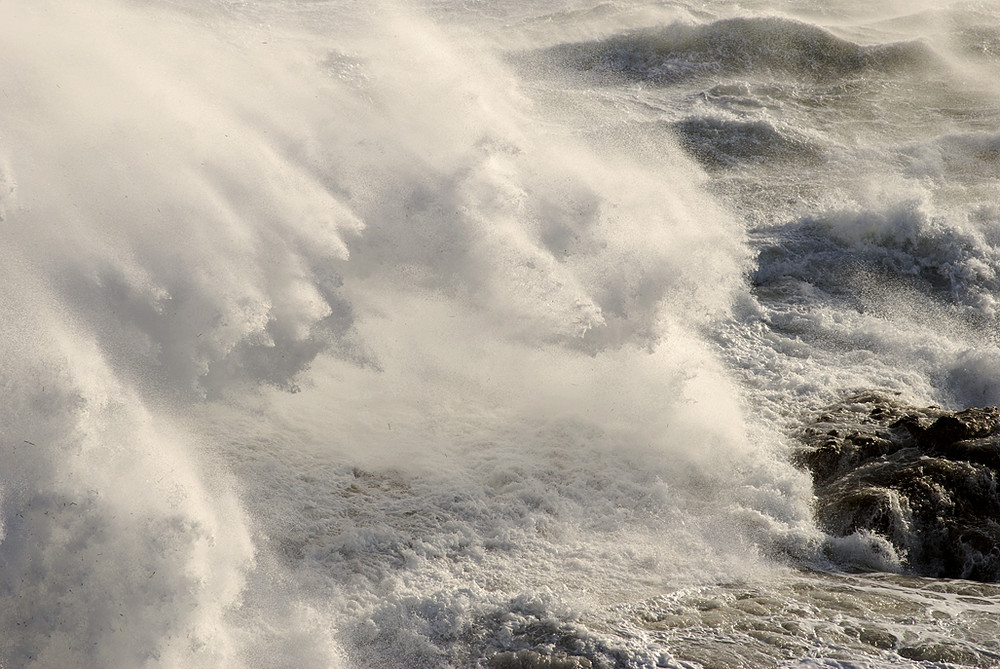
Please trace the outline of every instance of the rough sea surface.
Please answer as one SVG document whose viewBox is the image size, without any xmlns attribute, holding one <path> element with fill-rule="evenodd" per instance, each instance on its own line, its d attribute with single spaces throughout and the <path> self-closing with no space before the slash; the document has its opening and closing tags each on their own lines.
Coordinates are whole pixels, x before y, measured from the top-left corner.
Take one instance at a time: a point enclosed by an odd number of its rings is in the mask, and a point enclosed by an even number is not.
<svg viewBox="0 0 1000 669">
<path fill-rule="evenodd" d="M 1000 667 L 996 429 L 1000 379 L 1000 6 L 993 2 L 511 0 L 8 0 L 0 15 L 0 667 L 616 669 L 852 669 Z"/>
</svg>

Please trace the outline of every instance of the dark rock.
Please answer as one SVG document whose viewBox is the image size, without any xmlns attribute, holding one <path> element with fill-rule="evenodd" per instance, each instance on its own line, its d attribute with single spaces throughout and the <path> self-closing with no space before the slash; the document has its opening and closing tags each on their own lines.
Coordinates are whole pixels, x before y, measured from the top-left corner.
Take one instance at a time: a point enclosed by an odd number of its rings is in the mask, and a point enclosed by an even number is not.
<svg viewBox="0 0 1000 669">
<path fill-rule="evenodd" d="M 816 517 L 827 533 L 843 537 L 862 530 L 875 533 L 890 541 L 911 571 L 924 575 L 1000 581 L 1000 411 L 993 407 L 948 412 L 936 407 L 918 408 L 904 405 L 891 396 L 871 393 L 853 396 L 823 411 L 799 435 L 804 447 L 794 455 L 794 461 L 812 473 L 816 497 Z"/>
<path fill-rule="evenodd" d="M 996 434 L 1000 427 L 1000 413 L 995 406 L 985 408 L 972 408 L 952 414 L 942 415 L 926 430 L 919 437 L 921 444 L 931 448 L 939 448 L 960 441 L 983 438 Z"/>
<path fill-rule="evenodd" d="M 894 648 L 898 640 L 895 636 L 885 630 L 877 629 L 862 629 L 859 634 L 859 640 L 865 643 L 881 649 L 889 649 Z"/>
</svg>

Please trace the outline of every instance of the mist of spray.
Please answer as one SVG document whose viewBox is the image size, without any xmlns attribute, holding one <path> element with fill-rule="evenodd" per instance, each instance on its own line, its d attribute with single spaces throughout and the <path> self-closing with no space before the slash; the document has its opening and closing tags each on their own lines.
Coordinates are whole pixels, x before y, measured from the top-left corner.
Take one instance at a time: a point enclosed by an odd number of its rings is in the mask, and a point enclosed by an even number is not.
<svg viewBox="0 0 1000 669">
<path fill-rule="evenodd" d="M 555 584 L 546 566 L 561 570 L 560 580 L 599 579 L 625 589 L 619 562 L 628 553 L 648 584 L 697 577 L 761 564 L 755 556 L 771 542 L 810 541 L 805 483 L 749 439 L 738 396 L 704 341 L 704 333 L 741 298 L 746 252 L 734 220 L 698 191 L 699 171 L 668 143 L 654 159 L 638 159 L 614 137 L 586 140 L 542 125 L 512 74 L 473 44 L 451 38 L 420 18 L 390 7 L 307 30 L 292 11 L 265 30 L 248 14 L 218 6 L 193 12 L 100 1 L 81 8 L 54 1 L 0 8 L 0 36 L 8 58 L 0 73 L 0 168 L 3 382 L 0 583 L 1 658 L 36 666 L 220 666 L 336 663 L 340 653 L 331 639 L 403 644 L 385 611 L 445 576 L 445 590 L 470 587 L 446 559 L 456 533 L 464 533 L 463 554 L 488 575 L 523 568 L 525 581 L 476 591 L 483 602 Z M 436 522 L 395 527 L 392 540 L 415 546 L 406 583 L 386 584 L 396 556 L 349 523 L 339 477 L 352 468 L 403 481 Z M 368 508 L 379 528 L 395 518 L 391 485 Z M 476 553 L 502 536 L 512 545 L 510 562 Z M 589 566 L 569 557 L 593 548 Z M 280 555 L 294 543 L 294 569 Z"/>
</svg>

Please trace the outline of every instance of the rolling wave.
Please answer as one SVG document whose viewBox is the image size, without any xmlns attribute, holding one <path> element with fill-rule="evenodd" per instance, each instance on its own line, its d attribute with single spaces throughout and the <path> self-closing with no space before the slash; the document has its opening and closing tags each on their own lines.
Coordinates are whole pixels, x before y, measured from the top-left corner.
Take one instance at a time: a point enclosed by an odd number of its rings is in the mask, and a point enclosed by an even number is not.
<svg viewBox="0 0 1000 669">
<path fill-rule="evenodd" d="M 791 76 L 799 80 L 827 81 L 871 71 L 889 72 L 898 69 L 927 67 L 934 61 L 931 51 L 920 42 L 862 45 L 840 38 L 820 27 L 788 19 L 772 17 L 726 19 L 700 25 L 677 23 L 662 27 L 624 34 L 599 41 L 559 46 L 552 53 L 575 68 L 623 77 L 631 80 L 667 85 L 698 78 L 739 76 L 752 72 L 756 76 Z"/>
</svg>

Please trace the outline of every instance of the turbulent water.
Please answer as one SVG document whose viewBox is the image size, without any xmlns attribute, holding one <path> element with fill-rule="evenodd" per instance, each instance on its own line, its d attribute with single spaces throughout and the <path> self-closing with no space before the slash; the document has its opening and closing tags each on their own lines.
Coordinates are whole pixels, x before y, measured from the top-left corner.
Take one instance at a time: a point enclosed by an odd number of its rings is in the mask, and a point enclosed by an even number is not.
<svg viewBox="0 0 1000 669">
<path fill-rule="evenodd" d="M 424 0 L 9 0 L 0 5 L 0 464 L 0 667 L 578 668 L 1000 667 L 1000 586 L 950 553 L 960 580 L 920 570 L 918 556 L 878 527 L 824 525 L 797 437 L 858 405 L 857 392 L 877 392 L 928 414 L 1000 403 L 1000 8 L 994 2 L 776 2 Z M 996 503 L 996 468 L 979 478 Z M 906 508 L 898 511 L 895 528 L 912 531 Z"/>
</svg>

